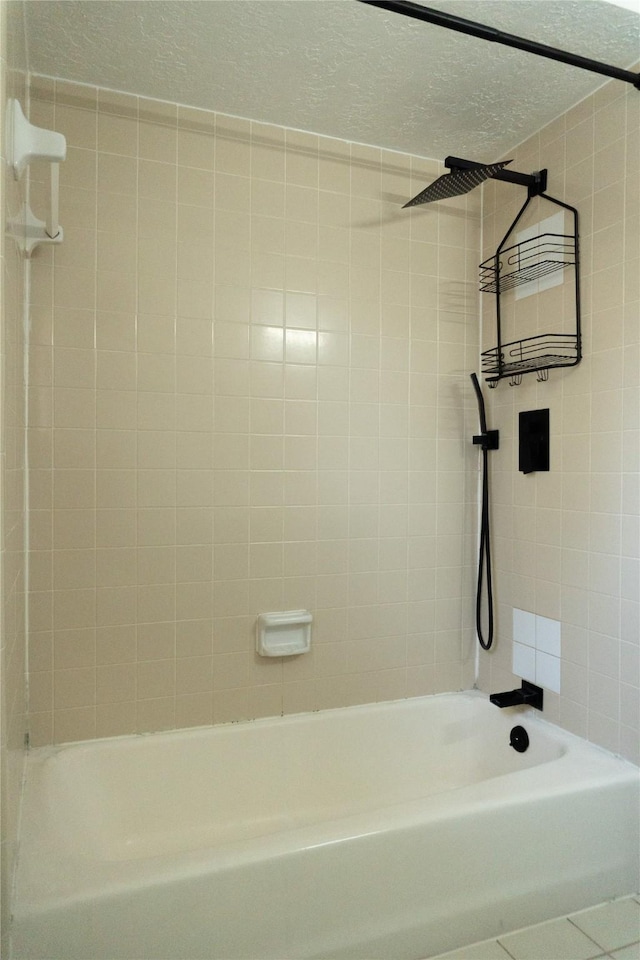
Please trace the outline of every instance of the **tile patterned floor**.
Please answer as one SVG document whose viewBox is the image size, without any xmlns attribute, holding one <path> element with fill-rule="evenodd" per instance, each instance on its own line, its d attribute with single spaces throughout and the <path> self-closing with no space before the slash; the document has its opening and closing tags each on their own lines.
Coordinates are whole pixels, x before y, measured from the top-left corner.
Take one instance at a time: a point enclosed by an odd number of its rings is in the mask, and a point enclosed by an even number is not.
<svg viewBox="0 0 640 960">
<path fill-rule="evenodd" d="M 614 960 L 640 960 L 640 894 L 604 903 L 568 916 L 502 935 L 496 939 L 481 942 L 441 955 L 431 960 L 593 960 L 607 958 Z"/>
</svg>

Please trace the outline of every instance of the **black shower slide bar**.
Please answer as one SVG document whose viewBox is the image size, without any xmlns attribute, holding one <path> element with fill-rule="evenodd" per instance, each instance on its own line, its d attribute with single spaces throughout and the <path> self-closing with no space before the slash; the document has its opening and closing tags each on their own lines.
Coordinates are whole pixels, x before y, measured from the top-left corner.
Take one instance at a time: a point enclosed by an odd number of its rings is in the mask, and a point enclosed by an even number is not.
<svg viewBox="0 0 640 960">
<path fill-rule="evenodd" d="M 640 91 L 640 74 L 610 65 L 508 33 L 480 23 L 466 19 L 406 0 L 359 0 L 361 2 L 452 30 L 519 49 L 537 55 L 632 84 Z"/>
</svg>

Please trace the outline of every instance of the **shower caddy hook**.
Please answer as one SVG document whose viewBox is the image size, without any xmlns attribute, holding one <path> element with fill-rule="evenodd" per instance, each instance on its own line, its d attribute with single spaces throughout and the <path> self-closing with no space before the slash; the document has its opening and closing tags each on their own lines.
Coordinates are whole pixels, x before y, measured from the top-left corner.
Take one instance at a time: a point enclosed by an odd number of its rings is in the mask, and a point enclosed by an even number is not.
<svg viewBox="0 0 640 960">
<path fill-rule="evenodd" d="M 39 159 L 51 162 L 50 204 L 46 221 L 39 220 L 33 213 L 28 202 L 24 203 L 20 216 L 8 222 L 9 231 L 28 258 L 38 244 L 60 244 L 64 238 L 63 230 L 59 223 L 59 163 L 66 159 L 66 140 L 63 134 L 35 126 L 28 121 L 18 99 L 9 99 L 6 120 L 7 156 L 16 180 L 20 180 L 31 161 Z"/>
</svg>

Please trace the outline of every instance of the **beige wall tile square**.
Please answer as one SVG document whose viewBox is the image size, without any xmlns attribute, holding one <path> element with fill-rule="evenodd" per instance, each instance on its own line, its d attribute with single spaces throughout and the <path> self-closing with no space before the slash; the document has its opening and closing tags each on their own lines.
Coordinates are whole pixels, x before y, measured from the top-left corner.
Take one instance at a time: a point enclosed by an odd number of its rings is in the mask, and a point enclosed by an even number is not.
<svg viewBox="0 0 640 960">
<path fill-rule="evenodd" d="M 55 118 L 56 130 L 64 134 L 69 146 L 93 150 L 97 149 L 97 114 L 90 109 L 85 109 L 69 106 L 62 102 L 56 104 Z"/>
<path fill-rule="evenodd" d="M 177 132 L 172 122 L 165 123 L 151 122 L 141 119 L 138 129 L 138 153 L 140 157 L 150 161 L 161 163 L 168 165 L 174 165 L 177 161 Z"/>
<path fill-rule="evenodd" d="M 120 626 L 100 627 L 96 629 L 96 653 L 95 658 L 97 666 L 113 663 L 128 663 L 136 660 L 136 628 L 132 625 Z"/>
<path fill-rule="evenodd" d="M 176 696 L 175 719 L 177 728 L 208 725 L 213 722 L 213 704 L 211 692 L 182 695 Z"/>
<path fill-rule="evenodd" d="M 210 581 L 212 577 L 213 567 L 213 554 L 210 545 L 189 545 L 176 547 L 176 570 L 175 575 L 177 582 Z"/>
<path fill-rule="evenodd" d="M 139 509 L 136 514 L 137 520 L 137 541 L 139 546 L 169 545 L 175 542 L 176 534 L 176 512 L 173 507 L 159 508 L 147 508 Z"/>
<path fill-rule="evenodd" d="M 185 356 L 200 357 L 212 356 L 214 340 L 214 327 L 210 318 L 204 318 L 184 316 L 178 316 L 176 320 L 176 352 Z"/>
<path fill-rule="evenodd" d="M 116 626 L 132 624 L 136 622 L 136 595 L 135 588 L 130 586 L 122 586 L 118 587 L 104 587 L 97 590 L 95 596 L 95 621 L 98 627 Z"/>
<path fill-rule="evenodd" d="M 137 700 L 137 713 L 136 732 L 141 733 L 173 728 L 175 724 L 175 697 L 165 697 L 153 699 Z"/>
<path fill-rule="evenodd" d="M 96 685 L 95 668 L 79 668 L 54 670 L 54 710 L 59 710 L 90 705 L 95 703 Z"/>
<path fill-rule="evenodd" d="M 214 170 L 214 143 L 212 137 L 205 132 L 200 132 L 194 129 L 187 129 L 181 125 L 177 138 L 177 162 L 182 166 L 210 170 Z"/>
<path fill-rule="evenodd" d="M 211 654 L 212 646 L 212 622 L 210 618 L 201 620 L 188 620 L 179 622 L 176 626 L 176 654 L 178 658 L 185 657 L 207 656 Z"/>
<path fill-rule="evenodd" d="M 80 740 L 91 739 L 96 736 L 96 710 L 93 706 L 56 710 L 53 716 L 53 743 L 59 743 Z"/>
<path fill-rule="evenodd" d="M 228 437 L 212 438 L 209 434 L 192 432 L 178 432 L 176 436 L 176 453 L 177 463 L 184 469 L 208 469 L 213 467 L 215 458 L 222 457 L 221 462 L 227 463 L 233 467 L 247 467 L 247 437 Z"/>
<path fill-rule="evenodd" d="M 139 195 L 137 214 L 137 228 L 139 237 L 174 237 L 176 232 L 177 218 L 176 204 L 166 200 L 166 193 L 162 199 L 147 198 Z"/>
<path fill-rule="evenodd" d="M 176 691 L 179 696 L 191 695 L 210 691 L 212 686 L 212 657 L 190 657 L 176 660 Z"/>
<path fill-rule="evenodd" d="M 211 397 L 204 395 L 178 395 L 176 397 L 176 426 L 179 431 L 200 431 L 205 432 L 212 429 L 213 423 L 214 405 Z"/>
<path fill-rule="evenodd" d="M 152 660 L 137 663 L 137 678 L 138 694 L 141 699 L 148 699 L 167 696 L 172 694 L 175 684 L 175 660 Z"/>
<path fill-rule="evenodd" d="M 98 704 L 132 703 L 135 699 L 136 687 L 136 669 L 133 663 L 100 665 L 96 671 L 96 699 Z M 126 727 L 126 732 L 132 732 L 130 711 L 122 716 L 121 724 Z M 107 716 L 113 725 L 116 716 L 115 712 L 109 714 L 101 713 L 102 723 L 106 726 Z"/>
<path fill-rule="evenodd" d="M 131 509 L 108 508 L 106 509 L 97 509 L 95 517 L 95 543 L 97 547 L 131 547 L 135 545 L 135 510 Z"/>
<path fill-rule="evenodd" d="M 137 587 L 137 614 L 139 622 L 150 623 L 169 622 L 176 619 L 176 586 L 172 583 L 159 584 L 142 584 Z"/>
<path fill-rule="evenodd" d="M 199 243 L 190 239 L 178 242 L 177 257 L 177 276 L 181 279 L 203 280 L 212 281 L 213 277 L 214 260 L 213 243 Z M 170 244 L 169 237 L 166 242 Z"/>
<path fill-rule="evenodd" d="M 155 660 L 167 660 L 175 657 L 175 622 L 156 622 L 152 623 L 139 624 L 137 632 L 138 636 L 137 643 L 137 657 L 138 661 Z"/>
<path fill-rule="evenodd" d="M 179 166 L 177 170 L 178 203 L 194 205 L 200 208 L 212 208 L 214 201 L 214 174 L 209 170 L 204 170 L 186 166 Z"/>
<path fill-rule="evenodd" d="M 103 704 L 99 702 L 96 706 L 96 737 L 108 737 L 129 735 L 136 733 L 136 705 L 134 701 L 126 703 L 120 702 Z"/>
<path fill-rule="evenodd" d="M 137 348 L 141 353 L 172 354 L 175 350 L 175 329 L 176 323 L 175 316 L 167 315 L 143 315 L 137 317 Z"/>
<path fill-rule="evenodd" d="M 137 156 L 138 150 L 138 125 L 134 117 L 123 117 L 106 113 L 98 113 L 97 142 L 98 150 L 128 156 Z"/>
<path fill-rule="evenodd" d="M 135 196 L 137 189 L 138 167 L 136 158 L 101 152 L 97 157 L 97 165 L 98 191 L 109 193 L 122 193 L 131 196 Z M 77 180 L 73 180 L 74 185 L 79 185 Z"/>
</svg>

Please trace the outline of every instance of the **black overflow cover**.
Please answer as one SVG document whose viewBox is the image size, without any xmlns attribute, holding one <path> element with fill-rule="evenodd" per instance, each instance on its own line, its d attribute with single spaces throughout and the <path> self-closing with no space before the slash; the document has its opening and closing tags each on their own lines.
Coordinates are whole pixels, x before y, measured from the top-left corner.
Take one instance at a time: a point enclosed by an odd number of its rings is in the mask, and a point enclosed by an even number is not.
<svg viewBox="0 0 640 960">
<path fill-rule="evenodd" d="M 519 725 L 512 728 L 510 735 L 510 745 L 518 752 L 523 753 L 529 748 L 529 737 L 524 727 Z"/>
</svg>

